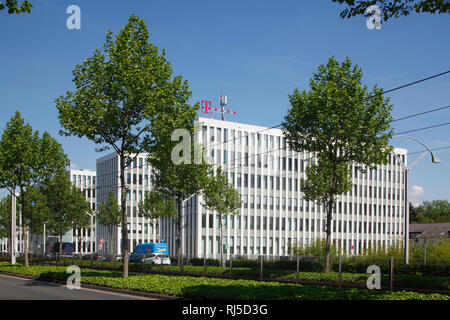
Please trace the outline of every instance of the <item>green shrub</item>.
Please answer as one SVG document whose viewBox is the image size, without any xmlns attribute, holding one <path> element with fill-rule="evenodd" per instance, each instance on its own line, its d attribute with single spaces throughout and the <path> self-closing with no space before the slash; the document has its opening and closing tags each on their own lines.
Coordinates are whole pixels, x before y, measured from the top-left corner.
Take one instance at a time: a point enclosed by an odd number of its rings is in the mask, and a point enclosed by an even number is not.
<svg viewBox="0 0 450 320">
<path fill-rule="evenodd" d="M 204 258 L 192 258 L 189 260 L 189 264 L 190 264 L 193 266 L 204 266 Z M 220 261 L 215 259 L 206 259 L 206 265 L 209 266 L 220 266 Z"/>
<path fill-rule="evenodd" d="M 122 278 L 120 273 L 82 269 L 81 278 L 81 283 L 117 288 L 172 295 L 189 299 L 261 300 L 267 299 L 274 300 L 339 300 L 343 299 L 350 300 L 450 300 L 450 296 L 435 294 L 424 294 L 412 292 L 393 292 L 378 290 L 354 289 L 317 286 L 307 286 L 269 282 L 263 282 L 247 280 L 235 280 L 199 277 L 151 275 L 131 275 L 127 278 Z M 66 267 L 44 266 L 31 266 L 26 268 L 18 264 L 14 266 L 1 262 L 0 267 L 0 272 L 6 272 L 31 275 L 43 279 L 53 279 L 66 280 L 70 275 L 66 273 Z"/>
</svg>

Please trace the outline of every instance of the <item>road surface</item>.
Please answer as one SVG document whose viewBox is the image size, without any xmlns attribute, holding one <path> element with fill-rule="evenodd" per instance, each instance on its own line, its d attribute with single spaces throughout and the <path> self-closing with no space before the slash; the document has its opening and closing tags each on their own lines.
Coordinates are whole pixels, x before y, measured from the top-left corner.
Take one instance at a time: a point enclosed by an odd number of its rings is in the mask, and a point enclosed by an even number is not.
<svg viewBox="0 0 450 320">
<path fill-rule="evenodd" d="M 157 300 L 151 298 L 135 296 L 117 293 L 106 292 L 98 290 L 83 288 L 83 284 L 81 284 L 81 289 L 69 289 L 64 285 L 49 282 L 19 278 L 7 275 L 0 274 L 0 300 L 140 300 L 144 299 Z"/>
</svg>

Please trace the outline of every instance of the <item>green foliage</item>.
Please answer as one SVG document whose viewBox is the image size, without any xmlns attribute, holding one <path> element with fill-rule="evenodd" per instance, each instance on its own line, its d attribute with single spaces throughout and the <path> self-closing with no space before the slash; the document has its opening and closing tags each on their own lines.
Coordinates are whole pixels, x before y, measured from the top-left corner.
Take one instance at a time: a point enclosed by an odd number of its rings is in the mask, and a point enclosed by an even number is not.
<svg viewBox="0 0 450 320">
<path fill-rule="evenodd" d="M 221 216 L 227 214 L 238 214 L 242 204 L 238 191 L 228 182 L 227 178 L 223 172 L 221 167 L 218 167 L 215 175 L 209 177 L 206 186 L 203 191 L 204 201 L 204 207 L 210 210 L 214 210 Z"/>
<path fill-rule="evenodd" d="M 11 199 L 11 195 L 7 195 L 7 196 L 1 199 L 0 202 L 0 238 L 4 238 L 5 237 L 9 238 L 10 237 L 11 229 L 11 206 L 12 208 Z M 16 210 L 19 210 L 19 205 L 16 201 Z"/>
<path fill-rule="evenodd" d="M 436 13 L 441 14 L 450 13 L 450 2 L 443 0 L 403 0 L 399 1 L 369 0 L 364 1 L 344 0 L 331 0 L 340 4 L 344 3 L 348 6 L 340 13 L 341 18 L 350 18 L 356 16 L 367 16 L 366 13 L 367 8 L 373 5 L 377 5 L 379 7 L 382 20 L 386 21 L 390 18 L 398 18 L 401 16 L 406 16 L 413 12 L 420 13 L 429 13 L 433 14 Z"/>
<path fill-rule="evenodd" d="M 0 11 L 6 8 L 8 8 L 8 14 L 12 14 L 14 13 L 18 14 L 28 12 L 26 13 L 30 13 L 32 7 L 33 7 L 29 0 L 23 0 L 19 6 L 19 4 L 17 0 L 6 0 L 4 4 L 3 1 L 0 1 Z"/>
<path fill-rule="evenodd" d="M 292 248 L 292 255 L 295 256 L 301 256 L 320 257 L 324 257 L 326 252 L 326 240 L 324 239 L 316 239 L 315 241 L 308 245 L 304 245 L 293 247 Z M 334 257 L 338 256 L 338 251 L 335 245 L 331 243 L 330 250 L 330 254 L 333 258 Z"/>
<path fill-rule="evenodd" d="M 204 259 L 202 258 L 191 258 L 189 261 L 190 264 L 194 266 L 204 266 Z M 206 265 L 209 266 L 220 266 L 220 261 L 216 259 L 206 259 Z"/>
<path fill-rule="evenodd" d="M 71 184 L 67 173 L 62 173 L 46 184 L 43 188 L 43 192 L 45 196 L 49 213 L 47 225 L 48 230 L 61 237 L 65 233 L 71 229 L 85 228 L 89 225 L 90 219 L 89 215 L 86 213 L 91 213 L 90 205 L 89 204 L 80 190 Z"/>
<path fill-rule="evenodd" d="M 431 261 L 435 259 L 448 259 L 450 262 L 450 239 L 442 237 L 438 239 L 428 239 L 426 243 L 426 256 L 427 260 Z M 424 255 L 425 247 L 425 243 L 422 241 L 410 244 L 410 257 L 416 259 L 423 259 Z"/>
<path fill-rule="evenodd" d="M 194 125 L 194 121 L 196 116 L 195 112 L 196 108 L 192 108 L 180 112 L 175 116 L 167 121 L 154 121 L 155 129 L 153 132 L 158 136 L 158 140 L 151 148 L 146 149 L 149 154 L 148 160 L 151 164 L 153 172 L 153 190 L 162 195 L 167 199 L 173 199 L 177 207 L 177 213 L 174 219 L 176 227 L 176 250 L 178 258 L 178 264 L 181 264 L 181 232 L 184 227 L 182 223 L 183 217 L 182 206 L 182 202 L 190 197 L 199 193 L 206 187 L 211 169 L 211 166 L 205 160 L 203 153 L 199 152 L 199 148 L 194 139 L 191 138 L 195 133 L 197 129 Z M 183 129 L 188 135 L 188 137 L 182 137 L 190 140 L 181 142 L 187 145 L 187 149 L 182 152 L 189 152 L 190 156 L 185 158 L 195 159 L 198 161 L 183 161 L 179 163 L 175 163 L 172 155 L 172 151 L 180 142 L 176 140 L 172 140 L 172 134 L 179 129 Z"/>
<path fill-rule="evenodd" d="M 117 288 L 171 295 L 191 299 L 249 300 L 360 300 L 450 300 L 449 296 L 438 294 L 424 294 L 404 291 L 394 292 L 379 290 L 353 289 L 318 286 L 306 286 L 280 283 L 276 282 L 263 282 L 247 280 L 233 280 L 201 277 L 150 275 L 134 275 L 127 278 L 121 278 L 119 274 L 111 272 L 82 269 L 81 283 Z M 34 266 L 26 269 L 17 264 L 14 266 L 0 262 L 0 272 L 6 272 L 31 275 L 43 280 L 57 279 L 65 282 L 70 275 L 66 273 L 66 267 Z"/>
<path fill-rule="evenodd" d="M 373 247 L 362 249 L 362 251 L 361 256 L 365 257 L 376 258 L 388 258 L 392 257 L 400 259 L 404 259 L 404 250 L 403 246 L 404 246 L 403 242 L 399 240 L 397 240 L 390 246 L 388 248 L 384 248 L 380 246 Z"/>
<path fill-rule="evenodd" d="M 388 98 L 384 98 L 382 94 L 383 90 L 375 85 L 371 92 L 362 82 L 362 71 L 358 65 L 352 65 L 350 58 L 346 57 L 345 61 L 340 63 L 332 57 L 326 65 L 320 65 L 310 81 L 310 91 L 295 90 L 289 97 L 291 106 L 283 124 L 283 129 L 292 150 L 299 151 L 317 152 L 317 156 L 327 160 L 333 164 L 349 165 L 353 162 L 373 167 L 377 164 L 387 163 L 388 156 L 393 148 L 388 144 L 393 132 L 390 124 L 392 117 L 390 113 L 392 109 Z"/>
<path fill-rule="evenodd" d="M 390 113 L 392 109 L 388 98 L 384 98 L 382 94 L 383 90 L 375 86 L 371 92 L 362 82 L 362 70 L 356 65 L 352 65 L 350 58 L 346 57 L 345 61 L 340 63 L 332 56 L 326 65 L 320 65 L 317 72 L 311 77 L 309 91 L 295 89 L 289 97 L 291 106 L 282 125 L 283 131 L 292 150 L 299 152 L 312 152 L 317 162 L 312 161 L 306 172 L 307 180 L 301 180 L 301 187 L 307 200 L 314 200 L 325 205 L 327 210 L 326 238 L 327 242 L 325 257 L 325 272 L 329 272 L 332 211 L 337 195 L 347 192 L 351 187 L 351 165 L 355 163 L 373 168 L 378 164 L 387 163 L 389 153 L 394 149 L 388 144 L 393 133 L 390 124 L 392 117 Z"/>
<path fill-rule="evenodd" d="M 97 211 L 96 216 L 98 222 L 103 225 L 115 226 L 119 226 L 122 222 L 122 211 L 119 205 L 117 200 L 112 192 L 109 191 L 107 201 L 100 204 Z"/>
<path fill-rule="evenodd" d="M 26 212 L 28 212 L 30 218 L 29 223 L 29 228 L 32 234 L 43 234 L 43 224 L 48 222 L 49 216 L 49 208 L 48 208 L 45 196 L 42 191 L 42 188 L 34 187 L 30 187 L 25 196 L 24 206 Z"/>
<path fill-rule="evenodd" d="M 305 172 L 307 179 L 301 178 L 300 181 L 300 187 L 304 194 L 304 200 L 309 201 L 314 200 L 320 203 L 328 203 L 330 193 L 333 189 L 336 194 L 342 194 L 350 191 L 352 187 L 351 178 L 351 167 L 346 164 L 338 164 L 335 171 L 336 177 L 334 182 L 329 178 L 333 176 L 333 164 L 325 158 L 319 157 L 318 164 L 313 163 L 306 167 Z"/>
<path fill-rule="evenodd" d="M 21 207 L 22 224 L 24 233 L 24 242 L 25 264 L 28 265 L 28 232 L 24 232 L 33 225 L 36 229 L 36 221 L 40 222 L 42 217 L 38 216 L 42 208 L 38 210 L 39 204 L 34 208 L 30 207 L 31 202 L 38 194 L 31 195 L 35 185 L 44 184 L 63 171 L 68 162 L 67 156 L 64 152 L 60 144 L 45 131 L 41 138 L 38 131 L 33 131 L 32 127 L 24 121 L 19 112 L 17 110 L 15 114 L 7 124 L 0 141 L 0 187 L 6 188 L 11 194 L 15 194 L 18 188 L 19 193 L 17 200 Z"/>
<path fill-rule="evenodd" d="M 221 261 L 223 264 L 223 246 L 222 242 L 223 224 L 222 218 L 224 215 L 231 214 L 238 215 L 242 204 L 238 191 L 229 183 L 227 178 L 223 172 L 221 167 L 217 167 L 216 174 L 208 177 L 206 185 L 203 192 L 204 207 L 209 210 L 215 210 L 219 217 L 219 221 L 220 234 L 219 238 L 220 256 Z"/>
<path fill-rule="evenodd" d="M 141 217 L 145 217 L 151 220 L 157 220 L 163 218 L 171 218 L 177 216 L 177 210 L 175 202 L 162 193 L 154 190 L 150 191 L 146 191 L 144 197 L 143 201 L 139 202 L 138 207 L 138 215 Z"/>
<path fill-rule="evenodd" d="M 86 137 L 101 146 L 97 151 L 102 151 L 113 148 L 120 157 L 120 172 L 122 223 L 122 250 L 125 260 L 124 277 L 128 277 L 128 241 L 126 207 L 126 184 L 124 172 L 128 164 L 139 154 L 157 146 L 166 151 L 163 143 L 171 140 L 167 132 L 170 128 L 185 128 L 184 124 L 193 122 L 197 110 L 188 103 L 191 93 L 187 81 L 183 81 L 181 76 L 172 77 L 172 69 L 163 49 L 160 55 L 158 48 L 149 42 L 149 34 L 145 21 L 132 14 L 123 29 L 115 36 L 111 31 L 107 32 L 103 51 L 98 49 L 80 65 L 75 66 L 73 73 L 76 92 L 68 92 L 56 99 L 56 106 L 59 112 L 58 117 L 63 129 L 60 134 Z M 188 185 L 196 181 L 196 173 L 192 173 L 182 182 Z"/>
<path fill-rule="evenodd" d="M 435 200 L 431 201 L 425 201 L 417 207 L 410 206 L 410 217 L 411 223 L 439 223 L 450 222 L 450 203 L 446 200 Z"/>
</svg>

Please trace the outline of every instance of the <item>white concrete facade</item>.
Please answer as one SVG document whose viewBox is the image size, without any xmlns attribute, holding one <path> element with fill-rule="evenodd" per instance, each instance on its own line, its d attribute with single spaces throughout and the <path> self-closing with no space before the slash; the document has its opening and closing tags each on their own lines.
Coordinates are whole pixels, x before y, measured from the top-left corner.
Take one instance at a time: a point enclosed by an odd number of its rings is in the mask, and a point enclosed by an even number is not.
<svg viewBox="0 0 450 320">
<path fill-rule="evenodd" d="M 63 238 L 63 242 L 70 242 L 74 243 L 74 253 L 89 253 L 96 252 L 96 248 L 95 223 L 96 225 L 95 217 L 90 217 L 91 222 L 89 227 L 85 229 L 74 229 L 67 233 Z M 90 207 L 94 212 L 96 209 L 96 194 L 97 190 L 96 177 L 96 171 L 85 169 L 76 170 L 72 169 L 69 172 L 69 178 L 73 185 L 80 189 L 86 198 L 90 205 Z"/>
<path fill-rule="evenodd" d="M 300 189 L 300 179 L 305 177 L 304 168 L 313 155 L 308 153 L 298 153 L 290 150 L 283 136 L 282 130 L 205 118 L 199 118 L 202 128 L 198 140 L 207 151 L 211 162 L 215 168 L 220 165 L 227 174 L 230 182 L 237 188 L 243 199 L 243 208 L 238 216 L 226 216 L 223 242 L 229 245 L 228 254 L 253 258 L 262 255 L 272 257 L 287 256 L 289 245 L 308 245 L 316 239 L 325 238 L 326 214 L 323 207 L 303 200 L 303 195 Z M 333 216 L 332 233 L 333 242 L 348 254 L 359 254 L 364 249 L 377 246 L 388 247 L 397 242 L 401 243 L 404 233 L 404 180 L 402 167 L 391 154 L 388 165 L 378 165 L 376 170 L 372 170 L 362 173 L 353 166 L 353 190 L 347 194 L 338 196 Z M 208 257 L 217 258 L 219 253 L 219 233 L 217 217 L 214 213 L 203 209 L 200 197 L 194 207 L 202 208 L 191 217 L 186 217 L 197 230 L 188 230 L 188 234 L 195 234 L 195 238 L 186 236 L 184 255 L 200 257 L 204 254 Z M 406 162 L 406 149 L 394 149 L 394 151 Z"/>
<path fill-rule="evenodd" d="M 239 215 L 226 217 L 222 242 L 229 245 L 226 255 L 254 258 L 261 255 L 269 258 L 289 255 L 289 246 L 310 244 L 316 239 L 325 238 L 325 224 L 326 214 L 323 206 L 303 200 L 303 194 L 300 189 L 300 179 L 305 177 L 305 168 L 310 160 L 314 158 L 312 154 L 295 152 L 289 149 L 281 130 L 258 126 L 205 118 L 199 118 L 197 122 L 201 127 L 196 141 L 202 144 L 215 168 L 220 165 L 226 173 L 230 182 L 236 187 L 244 200 Z M 362 173 L 353 166 L 353 190 L 338 197 L 333 216 L 332 237 L 335 244 L 348 254 L 359 254 L 364 249 L 378 247 L 386 248 L 396 243 L 402 243 L 404 235 L 404 179 L 402 167 L 392 154 L 387 165 L 380 165 L 375 169 Z M 150 222 L 138 217 L 134 211 L 144 192 L 151 187 L 151 169 L 145 159 L 146 155 L 142 153 L 126 171 L 128 192 L 127 198 L 130 250 L 138 243 L 157 241 L 161 238 L 167 241 L 171 256 L 176 254 L 176 229 L 172 220 L 161 220 L 161 231 L 157 230 L 158 222 Z M 194 196 L 183 204 L 183 213 L 182 252 L 185 257 L 198 257 L 219 258 L 219 227 L 217 214 L 203 208 L 201 196 Z M 97 202 L 103 202 L 111 190 L 120 200 L 118 160 L 117 154 L 113 153 L 97 160 L 98 193 Z M 101 237 L 111 242 L 110 232 L 99 227 L 97 238 Z M 395 148 L 395 152 L 406 162 L 406 149 Z M 117 253 L 120 253 L 120 240 L 117 236 Z M 115 233 L 120 236 L 120 227 Z"/>
<path fill-rule="evenodd" d="M 127 221 L 129 249 L 131 252 L 137 244 L 151 242 L 159 242 L 159 225 L 158 221 L 149 221 L 148 219 L 138 216 L 137 212 L 138 208 L 138 203 L 143 200 L 145 192 L 150 190 L 151 178 L 151 170 L 146 160 L 146 154 L 140 154 L 125 170 L 125 175 L 127 191 Z M 112 153 L 97 159 L 97 179 L 98 183 L 97 194 L 97 205 L 106 201 L 109 192 L 112 192 L 120 204 L 121 195 L 120 184 L 120 158 L 116 153 Z M 112 254 L 114 250 L 117 254 L 121 254 L 121 227 L 113 227 L 101 225 L 97 225 L 97 241 L 103 239 L 105 244 L 102 250 L 106 254 Z M 131 159 L 136 155 L 130 155 Z"/>
</svg>

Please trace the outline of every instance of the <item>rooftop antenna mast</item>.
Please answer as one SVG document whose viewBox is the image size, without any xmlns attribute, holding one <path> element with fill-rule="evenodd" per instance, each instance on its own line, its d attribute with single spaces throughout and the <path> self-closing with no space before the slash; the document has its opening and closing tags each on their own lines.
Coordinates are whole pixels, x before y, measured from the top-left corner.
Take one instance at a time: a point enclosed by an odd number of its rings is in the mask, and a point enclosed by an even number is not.
<svg viewBox="0 0 450 320">
<path fill-rule="evenodd" d="M 222 94 L 220 97 L 219 101 L 221 109 L 221 113 L 222 121 L 226 120 L 225 119 L 225 108 L 227 104 L 227 96 Z"/>
<path fill-rule="evenodd" d="M 211 118 L 213 118 L 213 113 L 216 112 L 221 112 L 221 118 L 224 122 L 225 118 L 225 113 L 232 114 L 236 115 L 236 111 L 228 110 L 224 109 L 227 105 L 227 96 L 226 96 L 222 94 L 219 100 L 220 108 L 215 108 L 211 106 L 211 101 L 206 100 L 202 100 L 201 109 L 203 109 L 203 112 L 207 114 L 211 112 Z"/>
</svg>

